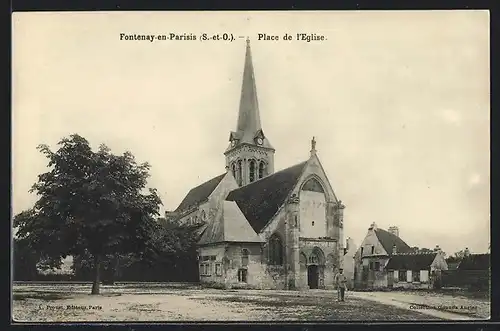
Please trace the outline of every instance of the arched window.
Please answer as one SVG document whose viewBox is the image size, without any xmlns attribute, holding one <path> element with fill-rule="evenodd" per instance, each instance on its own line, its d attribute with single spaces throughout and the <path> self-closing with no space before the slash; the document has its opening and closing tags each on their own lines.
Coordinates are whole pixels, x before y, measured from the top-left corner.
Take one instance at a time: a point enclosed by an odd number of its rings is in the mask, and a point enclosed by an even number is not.
<svg viewBox="0 0 500 331">
<path fill-rule="evenodd" d="M 324 255 L 322 251 L 319 248 L 315 247 L 309 257 L 308 262 L 309 264 L 324 265 L 325 261 Z"/>
<path fill-rule="evenodd" d="M 272 235 L 269 241 L 269 260 L 270 264 L 275 265 L 282 265 L 283 263 L 283 247 L 281 239 L 276 235 Z"/>
<path fill-rule="evenodd" d="M 240 160 L 238 160 L 237 178 L 237 182 L 241 187 L 242 183 L 242 161 Z"/>
<path fill-rule="evenodd" d="M 259 179 L 264 177 L 265 171 L 265 163 L 261 161 L 259 165 L 259 172 L 258 177 L 259 175 Z"/>
<path fill-rule="evenodd" d="M 249 178 L 250 182 L 256 181 L 255 180 L 255 167 L 256 169 L 255 165 L 255 161 L 253 160 L 251 160 L 249 166 Z"/>
<path fill-rule="evenodd" d="M 313 252 L 309 258 L 309 263 L 312 264 L 317 264 L 319 263 L 319 259 L 316 253 L 314 251 L 314 254 Z"/>
<path fill-rule="evenodd" d="M 244 267 L 248 266 L 249 258 L 249 251 L 246 249 L 242 249 L 241 258 L 241 265 Z"/>
<path fill-rule="evenodd" d="M 303 185 L 302 190 L 305 191 L 310 191 L 324 193 L 323 187 L 322 186 L 315 178 L 311 178 Z"/>
<path fill-rule="evenodd" d="M 236 170 L 237 170 L 236 168 L 236 164 L 234 163 L 232 163 L 231 167 L 232 173 L 234 178 L 237 179 L 237 175 Z"/>
</svg>

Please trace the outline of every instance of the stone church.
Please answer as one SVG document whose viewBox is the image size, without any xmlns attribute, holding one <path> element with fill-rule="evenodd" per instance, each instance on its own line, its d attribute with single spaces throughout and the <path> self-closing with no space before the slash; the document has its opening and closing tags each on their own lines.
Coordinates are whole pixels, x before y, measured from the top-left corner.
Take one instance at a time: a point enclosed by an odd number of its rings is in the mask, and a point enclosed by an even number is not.
<svg viewBox="0 0 500 331">
<path fill-rule="evenodd" d="M 276 151 L 264 132 L 261 123 L 250 43 L 247 39 L 240 104 L 236 130 L 229 133 L 229 144 L 224 153 L 226 164 L 225 172 L 191 189 L 174 212 L 166 212 L 166 217 L 185 224 L 202 224 L 198 245 L 199 275 L 201 283 L 209 283 L 227 288 L 236 287 L 286 289 L 332 288 L 335 274 L 340 266 L 344 252 L 343 245 L 343 214 L 344 206 L 335 194 L 319 159 L 313 137 L 309 159 L 276 172 L 274 168 L 274 156 Z"/>
</svg>

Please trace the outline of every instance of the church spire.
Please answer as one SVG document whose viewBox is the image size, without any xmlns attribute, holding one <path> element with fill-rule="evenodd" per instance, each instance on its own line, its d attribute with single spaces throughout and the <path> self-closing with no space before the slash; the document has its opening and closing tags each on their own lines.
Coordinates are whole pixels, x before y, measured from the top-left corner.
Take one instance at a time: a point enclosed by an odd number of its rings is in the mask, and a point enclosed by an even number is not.
<svg viewBox="0 0 500 331">
<path fill-rule="evenodd" d="M 250 41 L 247 37 L 246 44 L 246 50 L 242 85 L 238 118 L 237 127 L 237 131 L 247 138 L 253 139 L 257 131 L 261 129 L 261 125 L 258 102 L 256 85 L 250 44 Z"/>
<path fill-rule="evenodd" d="M 231 132 L 229 136 L 230 144 L 224 153 L 226 157 L 226 166 L 228 166 L 239 186 L 246 185 L 262 178 L 274 172 L 274 149 L 265 135 L 262 129 L 258 104 L 256 84 L 254 73 L 250 43 L 247 38 L 244 67 L 239 109 L 236 131 Z"/>
</svg>

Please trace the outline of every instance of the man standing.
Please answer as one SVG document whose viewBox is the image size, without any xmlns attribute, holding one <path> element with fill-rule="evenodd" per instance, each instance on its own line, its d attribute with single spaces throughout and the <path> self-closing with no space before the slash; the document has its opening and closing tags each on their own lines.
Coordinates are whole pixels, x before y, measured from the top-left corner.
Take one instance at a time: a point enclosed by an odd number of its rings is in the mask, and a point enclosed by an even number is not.
<svg viewBox="0 0 500 331">
<path fill-rule="evenodd" d="M 343 273 L 343 268 L 339 269 L 339 273 L 335 276 L 335 283 L 337 288 L 338 294 L 338 300 L 341 301 L 345 301 L 344 298 L 346 288 L 347 280 L 346 276 Z"/>
</svg>

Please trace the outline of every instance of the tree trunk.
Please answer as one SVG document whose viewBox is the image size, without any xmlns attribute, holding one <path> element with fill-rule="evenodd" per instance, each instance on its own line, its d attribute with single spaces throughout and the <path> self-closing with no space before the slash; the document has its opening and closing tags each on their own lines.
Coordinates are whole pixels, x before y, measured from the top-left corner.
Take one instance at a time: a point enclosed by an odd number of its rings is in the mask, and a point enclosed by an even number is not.
<svg viewBox="0 0 500 331">
<path fill-rule="evenodd" d="M 94 279 L 91 293 L 92 295 L 96 295 L 100 293 L 100 274 L 101 260 L 99 255 L 94 255 Z"/>
</svg>

